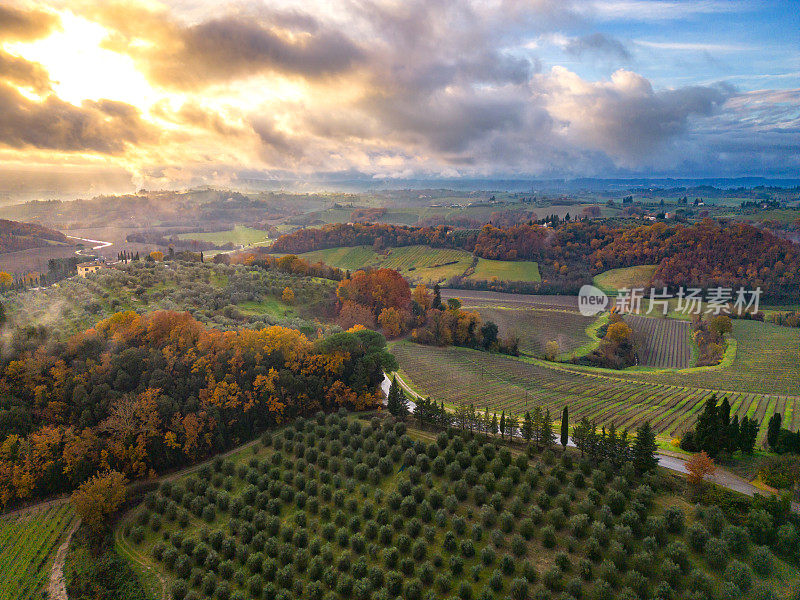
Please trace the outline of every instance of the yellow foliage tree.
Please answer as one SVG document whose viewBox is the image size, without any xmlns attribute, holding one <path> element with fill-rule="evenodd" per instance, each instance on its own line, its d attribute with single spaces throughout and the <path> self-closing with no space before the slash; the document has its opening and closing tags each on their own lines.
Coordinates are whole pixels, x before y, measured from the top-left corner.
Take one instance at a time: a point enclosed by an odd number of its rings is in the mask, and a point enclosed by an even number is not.
<svg viewBox="0 0 800 600">
<path fill-rule="evenodd" d="M 76 512 L 82 520 L 91 530 L 96 532 L 102 529 L 108 516 L 116 512 L 125 500 L 127 479 L 120 473 L 116 471 L 112 471 L 97 475 L 80 485 L 70 498 Z"/>
<path fill-rule="evenodd" d="M 282 301 L 287 304 L 293 305 L 295 301 L 295 295 L 292 289 L 287 287 L 283 290 L 282 297 Z"/>
<path fill-rule="evenodd" d="M 0 287 L 4 289 L 10 287 L 13 282 L 13 277 L 9 273 L 2 271 L 0 274 Z"/>
<path fill-rule="evenodd" d="M 545 357 L 549 360 L 555 360 L 555 357 L 559 354 L 560 350 L 558 342 L 554 340 L 546 342 L 545 351 Z"/>
<path fill-rule="evenodd" d="M 389 338 L 397 337 L 402 332 L 402 321 L 400 312 L 397 309 L 389 307 L 382 310 L 379 316 L 378 320 L 381 326 Z"/>
<path fill-rule="evenodd" d="M 148 255 L 155 261 L 162 261 L 164 256 L 163 252 L 157 250 L 152 252 Z"/>
</svg>

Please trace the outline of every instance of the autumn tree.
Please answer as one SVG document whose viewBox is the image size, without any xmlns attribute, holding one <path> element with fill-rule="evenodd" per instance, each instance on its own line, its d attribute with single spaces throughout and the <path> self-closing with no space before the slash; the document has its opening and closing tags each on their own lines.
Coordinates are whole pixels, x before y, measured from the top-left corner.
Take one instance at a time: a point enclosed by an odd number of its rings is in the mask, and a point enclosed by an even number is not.
<svg viewBox="0 0 800 600">
<path fill-rule="evenodd" d="M 152 251 L 149 255 L 152 260 L 157 261 L 162 261 L 164 257 L 164 256 L 163 252 L 157 250 L 156 251 Z"/>
<path fill-rule="evenodd" d="M 704 450 L 693 456 L 684 463 L 688 473 L 687 478 L 688 482 L 697 489 L 701 488 L 706 476 L 711 475 L 716 471 L 716 466 L 713 460 Z"/>
<path fill-rule="evenodd" d="M 286 304 L 293 305 L 295 301 L 295 296 L 294 291 L 289 287 L 285 287 L 282 293 L 282 301 Z"/>
<path fill-rule="evenodd" d="M 393 338 L 399 336 L 402 331 L 402 317 L 400 312 L 395 308 L 389 307 L 382 310 L 378 318 L 379 323 L 383 329 L 388 338 Z"/>
<path fill-rule="evenodd" d="M 79 486 L 71 496 L 71 501 L 76 512 L 83 522 L 96 534 L 104 529 L 108 517 L 117 511 L 125 500 L 127 480 L 124 475 L 116 471 L 112 471 L 96 475 Z"/>
<path fill-rule="evenodd" d="M 554 340 L 546 342 L 545 349 L 545 358 L 551 361 L 555 360 L 556 356 L 559 354 L 560 350 L 558 342 Z"/>
</svg>

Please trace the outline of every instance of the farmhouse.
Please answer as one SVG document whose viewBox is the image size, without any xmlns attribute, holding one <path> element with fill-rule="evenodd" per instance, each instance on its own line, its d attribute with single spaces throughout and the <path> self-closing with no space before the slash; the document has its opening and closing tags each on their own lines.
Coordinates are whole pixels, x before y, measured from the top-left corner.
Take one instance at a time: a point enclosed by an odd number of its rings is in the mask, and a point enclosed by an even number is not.
<svg viewBox="0 0 800 600">
<path fill-rule="evenodd" d="M 105 267 L 104 263 L 97 261 L 90 262 L 80 263 L 76 265 L 77 271 L 79 276 L 86 278 L 88 274 L 93 273 Z"/>
</svg>

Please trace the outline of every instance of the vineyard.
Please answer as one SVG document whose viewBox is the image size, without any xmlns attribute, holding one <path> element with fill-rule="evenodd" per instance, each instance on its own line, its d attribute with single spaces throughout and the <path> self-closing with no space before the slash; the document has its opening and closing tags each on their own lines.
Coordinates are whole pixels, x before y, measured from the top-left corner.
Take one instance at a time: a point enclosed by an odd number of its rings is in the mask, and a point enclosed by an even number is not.
<svg viewBox="0 0 800 600">
<path fill-rule="evenodd" d="M 49 575 L 48 567 L 50 559 L 55 550 L 62 535 L 69 527 L 75 518 L 70 505 L 66 502 L 40 509 L 35 508 L 18 516 L 0 518 L 0 561 L 3 576 L 0 580 L 0 600 L 29 600 L 45 597 L 44 588 Z"/>
<path fill-rule="evenodd" d="M 606 425 L 613 422 L 618 427 L 632 429 L 647 420 L 661 436 L 679 436 L 693 425 L 696 415 L 708 397 L 716 392 L 718 398 L 728 397 L 732 407 L 732 413 L 756 418 L 763 424 L 759 433 L 759 442 L 765 437 L 768 418 L 777 410 L 785 415 L 785 424 L 792 423 L 792 430 L 800 427 L 800 395 L 771 395 L 760 393 L 723 392 L 693 387 L 626 380 L 614 373 L 587 370 L 534 360 L 524 361 L 462 348 L 436 348 L 403 342 L 394 345 L 392 349 L 408 382 L 419 393 L 452 405 L 469 404 L 514 414 L 521 414 L 537 405 L 549 408 L 553 415 L 559 414 L 564 405 L 568 405 L 573 422 L 585 417 Z"/>
<path fill-rule="evenodd" d="M 584 330 L 596 320 L 592 317 L 585 317 L 575 312 L 565 310 L 541 308 L 511 308 L 480 305 L 477 308 L 484 320 L 494 321 L 498 326 L 501 337 L 515 335 L 520 339 L 520 351 L 541 356 L 545 351 L 545 345 L 551 341 L 557 341 L 560 353 L 569 353 L 592 341 Z M 465 307 L 471 308 L 469 301 L 465 301 Z"/>
<path fill-rule="evenodd" d="M 633 330 L 640 365 L 662 368 L 683 369 L 690 367 L 691 355 L 690 324 L 685 321 L 648 317 L 636 315 L 626 315 L 625 320 Z"/>
<path fill-rule="evenodd" d="M 735 342 L 735 355 L 729 364 L 725 361 L 719 367 L 703 368 L 679 371 L 631 372 L 621 372 L 619 377 L 639 381 L 675 385 L 687 385 L 706 388 L 731 390 L 739 392 L 800 396 L 800 329 L 784 327 L 769 323 L 735 320 L 733 326 L 733 338 Z"/>
</svg>

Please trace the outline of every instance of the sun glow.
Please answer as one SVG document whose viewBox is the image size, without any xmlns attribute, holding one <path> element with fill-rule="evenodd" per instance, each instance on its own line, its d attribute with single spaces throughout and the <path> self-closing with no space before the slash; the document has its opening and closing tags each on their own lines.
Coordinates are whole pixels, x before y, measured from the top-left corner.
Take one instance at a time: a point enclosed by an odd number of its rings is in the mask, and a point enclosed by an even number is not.
<svg viewBox="0 0 800 600">
<path fill-rule="evenodd" d="M 103 48 L 102 43 L 108 32 L 101 26 L 66 11 L 60 14 L 63 27 L 46 38 L 27 43 L 14 43 L 5 45 L 6 50 L 28 60 L 41 63 L 51 76 L 55 93 L 65 101 L 78 105 L 84 100 L 110 99 L 125 102 L 146 110 L 163 95 L 154 90 L 142 73 L 137 70 L 133 60 L 129 57 Z"/>
</svg>

